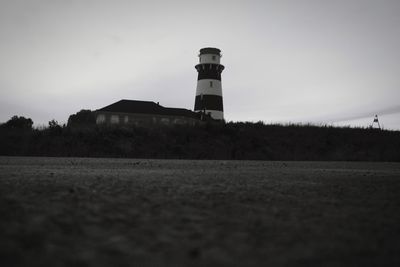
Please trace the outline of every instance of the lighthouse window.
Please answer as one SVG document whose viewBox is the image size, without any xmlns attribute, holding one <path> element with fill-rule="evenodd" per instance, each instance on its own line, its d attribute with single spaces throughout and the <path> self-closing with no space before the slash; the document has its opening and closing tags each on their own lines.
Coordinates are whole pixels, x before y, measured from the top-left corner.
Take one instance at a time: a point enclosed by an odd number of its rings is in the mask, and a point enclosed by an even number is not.
<svg viewBox="0 0 400 267">
<path fill-rule="evenodd" d="M 214 82 L 210 81 L 210 87 L 213 87 L 213 83 Z"/>
<path fill-rule="evenodd" d="M 213 58 L 211 59 L 215 61 L 216 60 L 216 56 L 214 54 L 212 57 Z"/>
</svg>

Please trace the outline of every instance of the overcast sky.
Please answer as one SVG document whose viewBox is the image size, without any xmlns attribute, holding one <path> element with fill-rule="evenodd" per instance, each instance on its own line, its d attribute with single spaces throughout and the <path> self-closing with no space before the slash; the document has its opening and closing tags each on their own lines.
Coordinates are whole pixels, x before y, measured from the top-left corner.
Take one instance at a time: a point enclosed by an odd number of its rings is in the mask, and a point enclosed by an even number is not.
<svg viewBox="0 0 400 267">
<path fill-rule="evenodd" d="M 13 114 L 32 118 L 36 125 L 45 124 L 53 118 L 62 123 L 67 121 L 69 115 L 83 109 L 98 109 L 121 99 L 129 99 L 155 101 L 165 106 L 193 109 L 197 76 L 194 65 L 198 63 L 199 48 L 210 46 L 220 48 L 223 54 L 222 63 L 225 67 L 222 77 L 225 117 L 227 121 L 303 122 L 324 123 L 342 125 L 368 126 L 376 113 L 386 129 L 400 129 L 400 0 L 309 0 L 177 1 L 63 0 L 0 0 L 0 122 L 6 122 Z"/>
</svg>

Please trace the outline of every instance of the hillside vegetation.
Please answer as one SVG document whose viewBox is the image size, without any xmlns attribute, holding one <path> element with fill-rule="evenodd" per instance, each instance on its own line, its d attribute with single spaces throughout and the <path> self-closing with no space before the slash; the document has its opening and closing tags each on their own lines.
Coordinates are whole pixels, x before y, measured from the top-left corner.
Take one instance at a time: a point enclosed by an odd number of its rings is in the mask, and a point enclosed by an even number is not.
<svg viewBox="0 0 400 267">
<path fill-rule="evenodd" d="M 0 126 L 0 154 L 12 156 L 56 156 L 79 157 L 118 157 L 141 158 L 192 159 L 287 160 L 374 161 L 400 161 L 400 132 L 373 129 L 351 128 L 305 125 L 267 125 L 260 123 L 233 122 L 222 124 L 209 124 L 191 127 L 187 126 L 161 126 L 151 129 L 131 126 L 122 128 L 112 127 L 99 127 L 92 123 L 79 124 L 69 121 L 68 125 L 61 126 L 54 120 L 49 122 L 49 126 L 41 129 L 32 128 L 32 120 L 16 116 Z"/>
</svg>

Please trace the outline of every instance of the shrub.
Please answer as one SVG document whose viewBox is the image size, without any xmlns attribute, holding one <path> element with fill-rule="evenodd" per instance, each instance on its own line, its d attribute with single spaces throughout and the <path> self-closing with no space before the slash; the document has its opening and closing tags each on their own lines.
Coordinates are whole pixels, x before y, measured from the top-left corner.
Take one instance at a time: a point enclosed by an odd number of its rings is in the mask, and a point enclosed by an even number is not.
<svg viewBox="0 0 400 267">
<path fill-rule="evenodd" d="M 4 124 L 1 126 L 8 128 L 20 129 L 27 130 L 31 130 L 32 128 L 33 123 L 32 119 L 23 117 L 23 116 L 14 116 Z"/>
<path fill-rule="evenodd" d="M 94 113 L 90 110 L 86 110 L 82 109 L 82 110 L 76 113 L 77 114 L 70 115 L 68 121 L 67 125 L 68 127 L 85 126 L 93 126 L 96 124 L 95 117 Z"/>
</svg>

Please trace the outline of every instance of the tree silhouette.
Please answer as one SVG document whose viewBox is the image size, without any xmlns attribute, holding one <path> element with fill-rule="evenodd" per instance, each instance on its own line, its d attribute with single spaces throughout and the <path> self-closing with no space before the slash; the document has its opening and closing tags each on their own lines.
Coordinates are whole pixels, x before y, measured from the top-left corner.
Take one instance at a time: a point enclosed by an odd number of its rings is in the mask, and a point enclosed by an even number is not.
<svg viewBox="0 0 400 267">
<path fill-rule="evenodd" d="M 68 127 L 81 126 L 92 126 L 96 124 L 95 117 L 94 113 L 90 110 L 86 110 L 82 109 L 82 110 L 78 112 L 75 114 L 70 115 L 68 121 L 67 125 Z"/>
<path fill-rule="evenodd" d="M 5 127 L 10 128 L 18 129 L 31 130 L 32 128 L 33 123 L 32 119 L 21 116 L 20 117 L 15 115 L 16 116 L 14 116 L 4 124 Z"/>
</svg>

